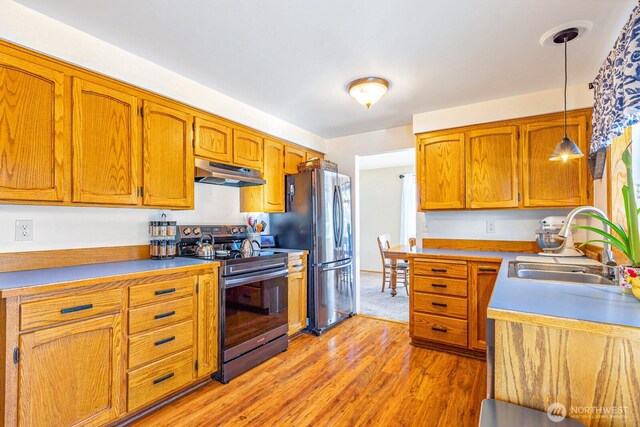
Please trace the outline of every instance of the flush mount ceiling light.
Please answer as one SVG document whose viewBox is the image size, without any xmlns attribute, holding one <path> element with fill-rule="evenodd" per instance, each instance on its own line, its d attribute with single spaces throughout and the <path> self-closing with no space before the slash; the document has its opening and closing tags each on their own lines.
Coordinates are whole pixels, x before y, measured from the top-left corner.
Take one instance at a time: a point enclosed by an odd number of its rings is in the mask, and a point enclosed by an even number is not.
<svg viewBox="0 0 640 427">
<path fill-rule="evenodd" d="M 564 44 L 564 136 L 560 143 L 556 147 L 549 160 L 554 161 L 562 160 L 564 162 L 573 159 L 579 158 L 584 156 L 580 149 L 567 135 L 567 43 L 576 38 L 579 34 L 579 30 L 576 28 L 570 28 L 558 32 L 553 38 L 553 42 L 557 44 Z"/>
<path fill-rule="evenodd" d="M 379 101 L 389 88 L 389 81 L 383 78 L 377 77 L 365 77 L 354 80 L 347 85 L 347 90 L 351 96 L 355 98 L 357 102 L 369 108 L 374 104 Z"/>
</svg>

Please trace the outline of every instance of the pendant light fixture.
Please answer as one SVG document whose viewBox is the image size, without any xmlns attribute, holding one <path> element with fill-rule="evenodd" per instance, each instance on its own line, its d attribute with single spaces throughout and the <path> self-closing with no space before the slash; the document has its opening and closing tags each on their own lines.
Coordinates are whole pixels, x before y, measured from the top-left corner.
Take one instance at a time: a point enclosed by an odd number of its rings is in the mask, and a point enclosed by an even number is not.
<svg viewBox="0 0 640 427">
<path fill-rule="evenodd" d="M 556 147 L 549 160 L 554 161 L 562 160 L 564 163 L 568 160 L 583 157 L 584 155 L 580 149 L 567 135 L 567 43 L 576 38 L 579 34 L 579 30 L 576 28 L 570 28 L 559 32 L 553 37 L 553 42 L 557 44 L 564 43 L 564 136 L 560 143 Z"/>
<path fill-rule="evenodd" d="M 389 81 L 380 77 L 365 77 L 354 80 L 347 85 L 347 90 L 351 96 L 355 98 L 357 102 L 369 108 L 374 104 L 379 101 L 389 88 Z"/>
</svg>

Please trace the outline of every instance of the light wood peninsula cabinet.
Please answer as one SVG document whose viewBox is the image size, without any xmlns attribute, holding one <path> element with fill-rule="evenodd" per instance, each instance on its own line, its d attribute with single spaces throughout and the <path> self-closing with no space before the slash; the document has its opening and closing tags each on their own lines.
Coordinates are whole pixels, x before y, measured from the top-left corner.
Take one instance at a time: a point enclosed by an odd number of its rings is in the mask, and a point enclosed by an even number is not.
<svg viewBox="0 0 640 427">
<path fill-rule="evenodd" d="M 142 410 L 159 405 L 170 396 L 204 383 L 218 368 L 218 296 L 217 265 L 182 266 L 177 270 L 155 270 L 121 276 L 116 279 L 107 277 L 60 284 L 44 285 L 42 289 L 22 288 L 2 291 L 0 303 L 0 345 L 1 349 L 0 382 L 3 392 L 1 404 L 2 425 L 46 426 L 53 425 L 74 425 L 101 426 L 126 419 Z"/>
<path fill-rule="evenodd" d="M 416 139 L 417 163 L 418 206 L 421 211 L 439 210 L 568 207 L 590 204 L 592 198 L 592 181 L 588 172 L 587 156 L 564 163 L 548 160 L 555 147 L 563 137 L 563 122 L 561 113 L 543 115 L 418 134 Z M 590 134 L 591 108 L 568 112 L 568 134 L 578 145 L 584 153 L 588 153 L 588 143 Z"/>
<path fill-rule="evenodd" d="M 63 73 L 47 67 L 0 52 L 0 123 L 4 123 L 0 129 L 0 153 L 4 161 L 0 176 L 0 199 L 51 202 L 63 201 L 66 182 L 63 162 L 65 154 L 64 125 L 70 121 L 64 110 L 65 89 Z"/>
</svg>

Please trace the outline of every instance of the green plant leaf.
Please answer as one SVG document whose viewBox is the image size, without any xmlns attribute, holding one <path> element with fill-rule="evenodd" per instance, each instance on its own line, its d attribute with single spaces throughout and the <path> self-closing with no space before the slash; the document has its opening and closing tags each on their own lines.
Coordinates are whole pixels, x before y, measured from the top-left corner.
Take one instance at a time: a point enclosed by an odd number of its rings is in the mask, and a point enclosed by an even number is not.
<svg viewBox="0 0 640 427">
<path fill-rule="evenodd" d="M 579 245 L 579 247 L 582 247 L 590 243 L 610 243 L 619 250 L 624 253 L 624 254 L 628 259 L 630 254 L 626 252 L 624 248 L 616 245 L 606 240 L 592 239 L 594 240 L 589 240 L 584 242 Z"/>
<path fill-rule="evenodd" d="M 640 233 L 638 225 L 638 216 L 636 213 L 638 209 L 633 190 L 633 180 L 630 169 L 628 169 L 627 185 L 623 186 L 622 191 L 624 203 L 628 226 L 628 228 L 630 260 L 633 265 L 637 265 L 640 264 Z"/>
<path fill-rule="evenodd" d="M 628 244 L 628 238 L 627 234 L 624 229 L 620 226 L 615 224 L 614 223 L 598 214 L 588 213 L 583 213 L 580 215 L 591 217 L 596 219 L 606 224 L 613 230 L 618 234 L 624 243 Z"/>
<path fill-rule="evenodd" d="M 604 237 L 608 240 L 610 244 L 617 247 L 628 248 L 628 245 L 626 245 L 612 234 L 595 227 L 578 225 L 571 228 L 581 229 L 593 232 L 600 235 Z M 626 250 L 621 249 L 624 253 Z"/>
</svg>

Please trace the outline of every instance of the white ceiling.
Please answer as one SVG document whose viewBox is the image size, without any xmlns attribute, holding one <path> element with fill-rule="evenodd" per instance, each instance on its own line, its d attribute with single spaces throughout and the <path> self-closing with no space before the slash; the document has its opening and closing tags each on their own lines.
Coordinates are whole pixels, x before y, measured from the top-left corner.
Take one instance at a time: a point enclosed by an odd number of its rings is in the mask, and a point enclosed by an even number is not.
<svg viewBox="0 0 640 427">
<path fill-rule="evenodd" d="M 380 169 L 407 166 L 411 166 L 415 167 L 415 148 L 373 155 L 363 156 L 359 156 L 359 170 Z"/>
<path fill-rule="evenodd" d="M 540 46 L 539 39 L 547 30 L 570 21 L 587 20 L 593 22 L 593 30 L 570 45 L 570 84 L 591 81 L 627 19 L 635 0 L 332 0 L 58 0 L 18 0 L 18 2 L 323 137 L 330 138 L 409 124 L 413 114 L 562 86 L 562 49 Z M 380 103 L 368 110 L 356 103 L 344 90 L 350 79 L 368 75 L 377 75 L 391 79 L 392 87 Z"/>
</svg>

